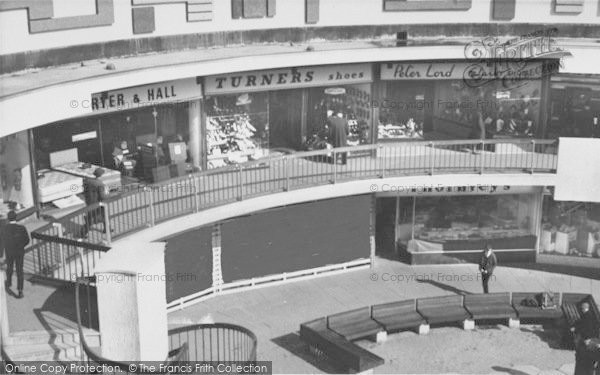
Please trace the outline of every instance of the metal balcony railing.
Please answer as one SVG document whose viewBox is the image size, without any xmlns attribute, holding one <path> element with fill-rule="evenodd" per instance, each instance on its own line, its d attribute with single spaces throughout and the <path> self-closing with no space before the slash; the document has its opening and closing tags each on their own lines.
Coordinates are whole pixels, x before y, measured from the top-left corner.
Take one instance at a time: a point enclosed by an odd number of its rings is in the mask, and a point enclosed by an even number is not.
<svg viewBox="0 0 600 375">
<path fill-rule="evenodd" d="M 169 353 L 164 363 L 164 369 L 173 369 L 174 373 L 180 373 L 175 369 L 186 364 L 209 363 L 251 363 L 257 361 L 257 339 L 254 333 L 244 327 L 225 323 L 216 323 L 212 324 L 199 324 L 181 327 L 169 330 L 168 335 Z M 82 277 L 77 279 L 75 287 L 77 319 L 82 356 L 81 360 L 96 366 L 102 365 L 106 368 L 113 368 L 122 370 L 113 373 L 126 374 L 146 373 L 139 366 L 132 372 L 129 363 L 107 359 L 101 355 L 101 347 L 93 348 L 88 344 L 84 330 L 82 307 L 85 311 L 88 325 L 94 325 L 93 321 L 97 321 L 97 309 L 95 277 Z M 167 371 L 157 373 L 166 375 L 172 373 Z"/>
<path fill-rule="evenodd" d="M 76 276 L 90 276 L 96 262 L 102 254 L 108 250 L 112 240 L 174 218 L 213 207 L 259 196 L 317 186 L 366 179 L 421 175 L 472 173 L 555 173 L 557 164 L 558 140 L 509 139 L 505 140 L 473 140 L 398 142 L 304 152 L 262 159 L 202 172 L 152 185 L 133 185 L 125 187 L 125 191 L 101 203 L 85 207 L 39 229 L 32 233 L 33 241 L 32 250 L 28 255 L 32 273 L 38 276 L 72 282 Z M 346 164 L 339 164 L 346 153 L 351 154 Z M 82 262 L 73 261 L 78 254 Z M 85 240 L 78 239 L 87 233 Z"/>
</svg>

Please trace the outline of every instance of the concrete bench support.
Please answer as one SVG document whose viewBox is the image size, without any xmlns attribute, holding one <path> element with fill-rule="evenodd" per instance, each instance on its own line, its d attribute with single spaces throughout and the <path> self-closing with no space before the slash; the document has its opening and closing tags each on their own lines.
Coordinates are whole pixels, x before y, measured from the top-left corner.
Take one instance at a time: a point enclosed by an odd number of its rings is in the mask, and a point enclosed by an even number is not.
<svg viewBox="0 0 600 375">
<path fill-rule="evenodd" d="M 509 328 L 519 329 L 518 328 L 520 327 L 520 320 L 518 319 L 509 318 L 508 320 L 508 324 Z"/>
<path fill-rule="evenodd" d="M 470 319 L 465 319 L 463 322 L 463 329 L 466 330 L 473 330 L 475 327 L 475 321 Z"/>
<path fill-rule="evenodd" d="M 387 341 L 387 332 L 385 331 L 380 331 L 382 332 L 378 332 L 375 336 L 375 340 L 378 345 Z"/>
<path fill-rule="evenodd" d="M 428 334 L 430 330 L 430 326 L 427 324 L 422 324 L 418 327 L 418 331 L 419 335 L 424 335 Z"/>
<path fill-rule="evenodd" d="M 370 369 L 362 372 L 355 372 L 352 370 L 349 371 L 349 373 L 354 374 L 359 374 L 370 375 L 374 373 L 373 370 L 374 369 Z"/>
</svg>

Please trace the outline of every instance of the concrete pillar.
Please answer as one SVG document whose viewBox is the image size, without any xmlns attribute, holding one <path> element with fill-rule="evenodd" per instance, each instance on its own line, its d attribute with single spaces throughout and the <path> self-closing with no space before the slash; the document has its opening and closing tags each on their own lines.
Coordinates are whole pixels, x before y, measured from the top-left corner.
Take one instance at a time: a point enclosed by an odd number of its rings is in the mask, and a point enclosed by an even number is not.
<svg viewBox="0 0 600 375">
<path fill-rule="evenodd" d="M 202 145 L 202 139 L 203 141 L 201 125 L 202 101 L 198 99 L 190 102 L 188 109 L 189 142 L 189 150 L 193 165 L 197 167 L 201 167 Z"/>
<path fill-rule="evenodd" d="M 102 356 L 108 359 L 118 361 L 150 361 L 166 357 L 168 353 L 168 328 L 166 302 L 166 280 L 164 256 L 165 243 L 145 243 L 137 241 L 123 241 L 115 243 L 109 252 L 101 258 L 96 270 L 99 325 L 102 341 Z"/>
</svg>

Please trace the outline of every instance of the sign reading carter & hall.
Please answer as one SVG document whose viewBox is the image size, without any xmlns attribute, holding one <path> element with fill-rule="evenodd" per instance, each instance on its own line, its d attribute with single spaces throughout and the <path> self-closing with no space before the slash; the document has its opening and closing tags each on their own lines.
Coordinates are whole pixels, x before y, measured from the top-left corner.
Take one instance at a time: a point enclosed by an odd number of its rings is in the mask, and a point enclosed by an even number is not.
<svg viewBox="0 0 600 375">
<path fill-rule="evenodd" d="M 466 62 L 442 63 L 412 63 L 408 62 L 388 63 L 381 64 L 381 80 L 387 80 L 457 80 L 461 79 L 480 80 L 508 77 L 515 79 L 529 79 L 540 78 L 545 74 L 542 62 L 538 61 L 526 61 L 524 62 L 511 62 L 495 64 L 493 63 Z"/>
<path fill-rule="evenodd" d="M 371 64 L 361 64 L 337 65 L 326 66 L 292 68 L 234 73 L 211 76 L 205 78 L 205 93 L 209 95 L 283 89 L 306 87 L 340 85 L 372 82 L 372 73 Z"/>
<path fill-rule="evenodd" d="M 189 78 L 140 86 L 118 89 L 92 94 L 91 101 L 91 108 L 93 112 L 108 112 L 120 110 L 124 110 L 170 102 L 176 102 L 202 98 L 202 87 L 197 81 L 196 77 Z"/>
</svg>

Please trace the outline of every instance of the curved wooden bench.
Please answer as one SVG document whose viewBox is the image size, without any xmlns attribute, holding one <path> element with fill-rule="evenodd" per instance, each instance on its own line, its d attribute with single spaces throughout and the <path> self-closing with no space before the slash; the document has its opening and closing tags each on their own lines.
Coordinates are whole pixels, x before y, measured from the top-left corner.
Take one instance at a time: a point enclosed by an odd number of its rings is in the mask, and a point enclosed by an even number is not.
<svg viewBox="0 0 600 375">
<path fill-rule="evenodd" d="M 398 330 L 412 329 L 416 328 L 426 323 L 426 321 L 421 314 L 418 313 L 416 309 L 416 301 L 412 299 L 403 301 L 374 305 L 371 308 L 371 315 L 374 320 L 384 327 L 387 332 L 400 331 Z"/>
<path fill-rule="evenodd" d="M 517 319 L 517 311 L 512 307 L 510 293 L 492 293 L 488 294 L 484 294 L 464 295 L 464 305 L 467 310 L 475 320 L 490 319 Z"/>
<path fill-rule="evenodd" d="M 300 325 L 300 336 L 302 340 L 309 344 L 312 353 L 319 357 L 325 357 L 335 363 L 335 365 L 351 372 L 365 372 L 384 363 L 384 359 L 368 351 L 349 341 L 342 336 L 327 328 L 327 318 L 321 318 Z"/>
<path fill-rule="evenodd" d="M 554 309 L 545 309 L 540 306 L 535 307 L 523 305 L 523 301 L 530 299 L 540 301 L 541 297 L 543 293 L 512 293 L 512 305 L 517 312 L 519 319 L 524 319 L 537 321 L 558 320 L 563 317 L 563 312 L 558 306 Z M 560 293 L 553 293 L 554 295 L 558 296 L 560 301 Z"/>
<path fill-rule="evenodd" d="M 455 323 L 467 320 L 471 318 L 471 316 L 468 311 L 464 308 L 462 295 L 453 295 L 449 296 L 423 298 L 417 300 L 417 310 L 426 320 L 430 324 Z"/>
<path fill-rule="evenodd" d="M 332 315 L 301 324 L 300 329 L 300 338 L 311 346 L 311 351 L 320 356 L 324 356 L 352 372 L 365 372 L 384 363 L 384 359 L 354 344 L 351 340 L 372 336 L 382 332 L 390 332 L 411 329 L 422 325 L 465 322 L 473 323 L 473 319 L 513 319 L 520 318 L 538 320 L 553 320 L 557 321 L 563 317 L 563 308 L 547 309 L 520 305 L 522 301 L 532 298 L 539 302 L 540 293 L 501 293 L 491 293 L 493 294 L 459 295 L 421 298 L 381 304 L 357 309 Z M 561 306 L 575 305 L 588 300 L 600 324 L 600 314 L 592 296 L 588 294 L 564 293 Z M 561 294 L 554 293 L 559 299 Z"/>
<path fill-rule="evenodd" d="M 373 336 L 380 332 L 384 331 L 383 327 L 371 318 L 371 312 L 369 307 L 366 307 L 331 315 L 327 317 L 327 327 L 350 341 L 362 338 Z"/>
</svg>

